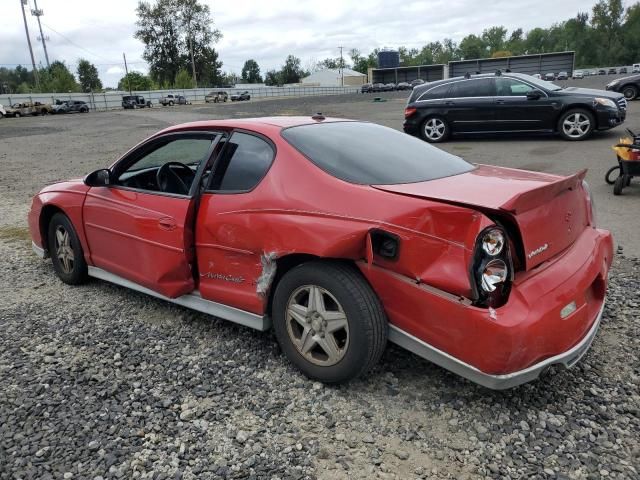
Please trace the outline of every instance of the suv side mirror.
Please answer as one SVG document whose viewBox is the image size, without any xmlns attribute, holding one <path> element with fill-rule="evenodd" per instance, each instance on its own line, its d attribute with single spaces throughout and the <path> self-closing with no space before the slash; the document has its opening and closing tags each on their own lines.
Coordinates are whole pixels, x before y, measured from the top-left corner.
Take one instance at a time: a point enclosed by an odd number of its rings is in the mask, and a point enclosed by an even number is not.
<svg viewBox="0 0 640 480">
<path fill-rule="evenodd" d="M 542 95 L 540 91 L 538 90 L 532 90 L 526 93 L 528 94 L 526 95 L 528 100 L 536 100 L 540 99 Z"/>
<path fill-rule="evenodd" d="M 99 169 L 89 174 L 84 178 L 84 182 L 86 186 L 94 187 L 107 186 L 111 184 L 111 173 L 109 169 Z"/>
</svg>

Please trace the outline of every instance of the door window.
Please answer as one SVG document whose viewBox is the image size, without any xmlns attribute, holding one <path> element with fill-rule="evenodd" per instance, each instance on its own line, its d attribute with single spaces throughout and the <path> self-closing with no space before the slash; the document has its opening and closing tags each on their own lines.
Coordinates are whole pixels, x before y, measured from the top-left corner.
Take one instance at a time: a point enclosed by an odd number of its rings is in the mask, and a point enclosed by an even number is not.
<svg viewBox="0 0 640 480">
<path fill-rule="evenodd" d="M 446 97 L 450 87 L 450 84 L 445 84 L 433 88 L 424 93 L 418 100 L 426 100 L 441 99 Z"/>
<path fill-rule="evenodd" d="M 228 191 L 245 192 L 253 189 L 265 175 L 273 160 L 275 152 L 269 143 L 257 136 L 244 133 L 236 132 L 226 142 L 225 147 L 214 165 L 214 172 L 209 190 L 218 191 Z"/>
<path fill-rule="evenodd" d="M 535 88 L 527 84 L 515 79 L 502 77 L 504 78 L 495 78 L 497 96 L 526 96 L 528 92 L 536 90 Z"/>
<path fill-rule="evenodd" d="M 494 95 L 492 79 L 486 78 L 479 79 L 465 80 L 453 84 L 448 97 L 454 98 L 473 97 L 489 97 Z"/>
<path fill-rule="evenodd" d="M 211 138 L 175 138 L 159 144 L 132 164 L 123 172 L 119 176 L 115 183 L 122 186 L 158 192 L 188 195 L 199 165 L 207 156 L 212 142 Z"/>
</svg>

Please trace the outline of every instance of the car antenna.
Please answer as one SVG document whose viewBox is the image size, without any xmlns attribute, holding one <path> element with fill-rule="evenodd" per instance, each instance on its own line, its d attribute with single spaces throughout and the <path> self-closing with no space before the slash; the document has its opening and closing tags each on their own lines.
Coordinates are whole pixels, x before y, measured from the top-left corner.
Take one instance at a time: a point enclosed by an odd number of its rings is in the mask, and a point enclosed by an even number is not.
<svg viewBox="0 0 640 480">
<path fill-rule="evenodd" d="M 497 76 L 501 76 L 502 74 L 501 70 L 499 68 L 497 71 L 496 69 L 495 75 Z"/>
<path fill-rule="evenodd" d="M 311 117 L 313 120 L 320 121 L 325 120 L 326 117 L 320 112 L 319 112 L 315 114 Z"/>
<path fill-rule="evenodd" d="M 466 72 L 464 76 L 465 79 L 467 79 L 471 78 L 471 74 L 468 72 Z"/>
</svg>

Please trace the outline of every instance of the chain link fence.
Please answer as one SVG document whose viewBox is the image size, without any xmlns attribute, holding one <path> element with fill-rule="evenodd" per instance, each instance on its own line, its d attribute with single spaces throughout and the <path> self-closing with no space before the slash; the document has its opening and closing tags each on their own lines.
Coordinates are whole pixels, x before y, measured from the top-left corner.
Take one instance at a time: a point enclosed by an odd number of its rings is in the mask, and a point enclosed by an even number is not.
<svg viewBox="0 0 640 480">
<path fill-rule="evenodd" d="M 250 89 L 223 88 L 215 89 L 209 88 L 142 91 L 133 91 L 132 95 L 142 95 L 146 100 L 150 100 L 154 106 L 160 105 L 160 99 L 169 94 L 184 96 L 190 103 L 205 103 L 205 96 L 212 92 L 224 91 L 229 94 L 229 101 L 232 94 L 247 91 L 252 98 L 317 96 L 351 94 L 360 92 L 360 87 L 261 87 Z M 37 102 L 54 104 L 56 101 L 79 100 L 86 102 L 93 111 L 103 111 L 117 109 L 122 109 L 122 97 L 130 94 L 128 92 L 112 91 L 103 93 L 44 93 L 0 95 L 0 105 L 9 106 L 17 103 L 30 102 Z"/>
</svg>

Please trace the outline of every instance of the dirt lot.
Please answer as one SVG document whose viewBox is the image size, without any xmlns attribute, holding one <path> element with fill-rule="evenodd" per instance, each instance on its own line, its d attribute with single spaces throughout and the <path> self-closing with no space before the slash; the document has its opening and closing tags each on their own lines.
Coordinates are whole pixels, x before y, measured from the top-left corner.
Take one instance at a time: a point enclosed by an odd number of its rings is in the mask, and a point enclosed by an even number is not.
<svg viewBox="0 0 640 480">
<path fill-rule="evenodd" d="M 471 161 L 561 173 L 587 168 L 596 199 L 599 225 L 611 229 L 625 252 L 615 262 L 603 326 L 591 351 L 576 368 L 507 392 L 493 392 L 477 387 L 392 346 L 370 377 L 332 389 L 307 380 L 285 362 L 273 338 L 97 281 L 73 289 L 55 279 L 51 265 L 32 256 L 25 220 L 31 197 L 45 184 L 107 166 L 132 145 L 167 125 L 198 119 L 312 113 L 364 119 L 400 129 L 405 93 L 381 94 L 387 101 L 373 104 L 369 95 L 254 101 L 230 104 L 0 120 L 0 254 L 6 266 L 0 283 L 0 479 L 37 478 L 139 478 L 143 479 L 196 478 L 639 478 L 640 330 L 640 261 L 640 236 L 636 221 L 640 207 L 640 186 L 630 188 L 617 198 L 602 177 L 615 158 L 610 148 L 623 130 L 599 133 L 588 142 L 568 143 L 555 138 L 523 138 L 461 139 L 442 147 Z M 640 131 L 640 101 L 630 105 L 627 126 Z"/>
</svg>

